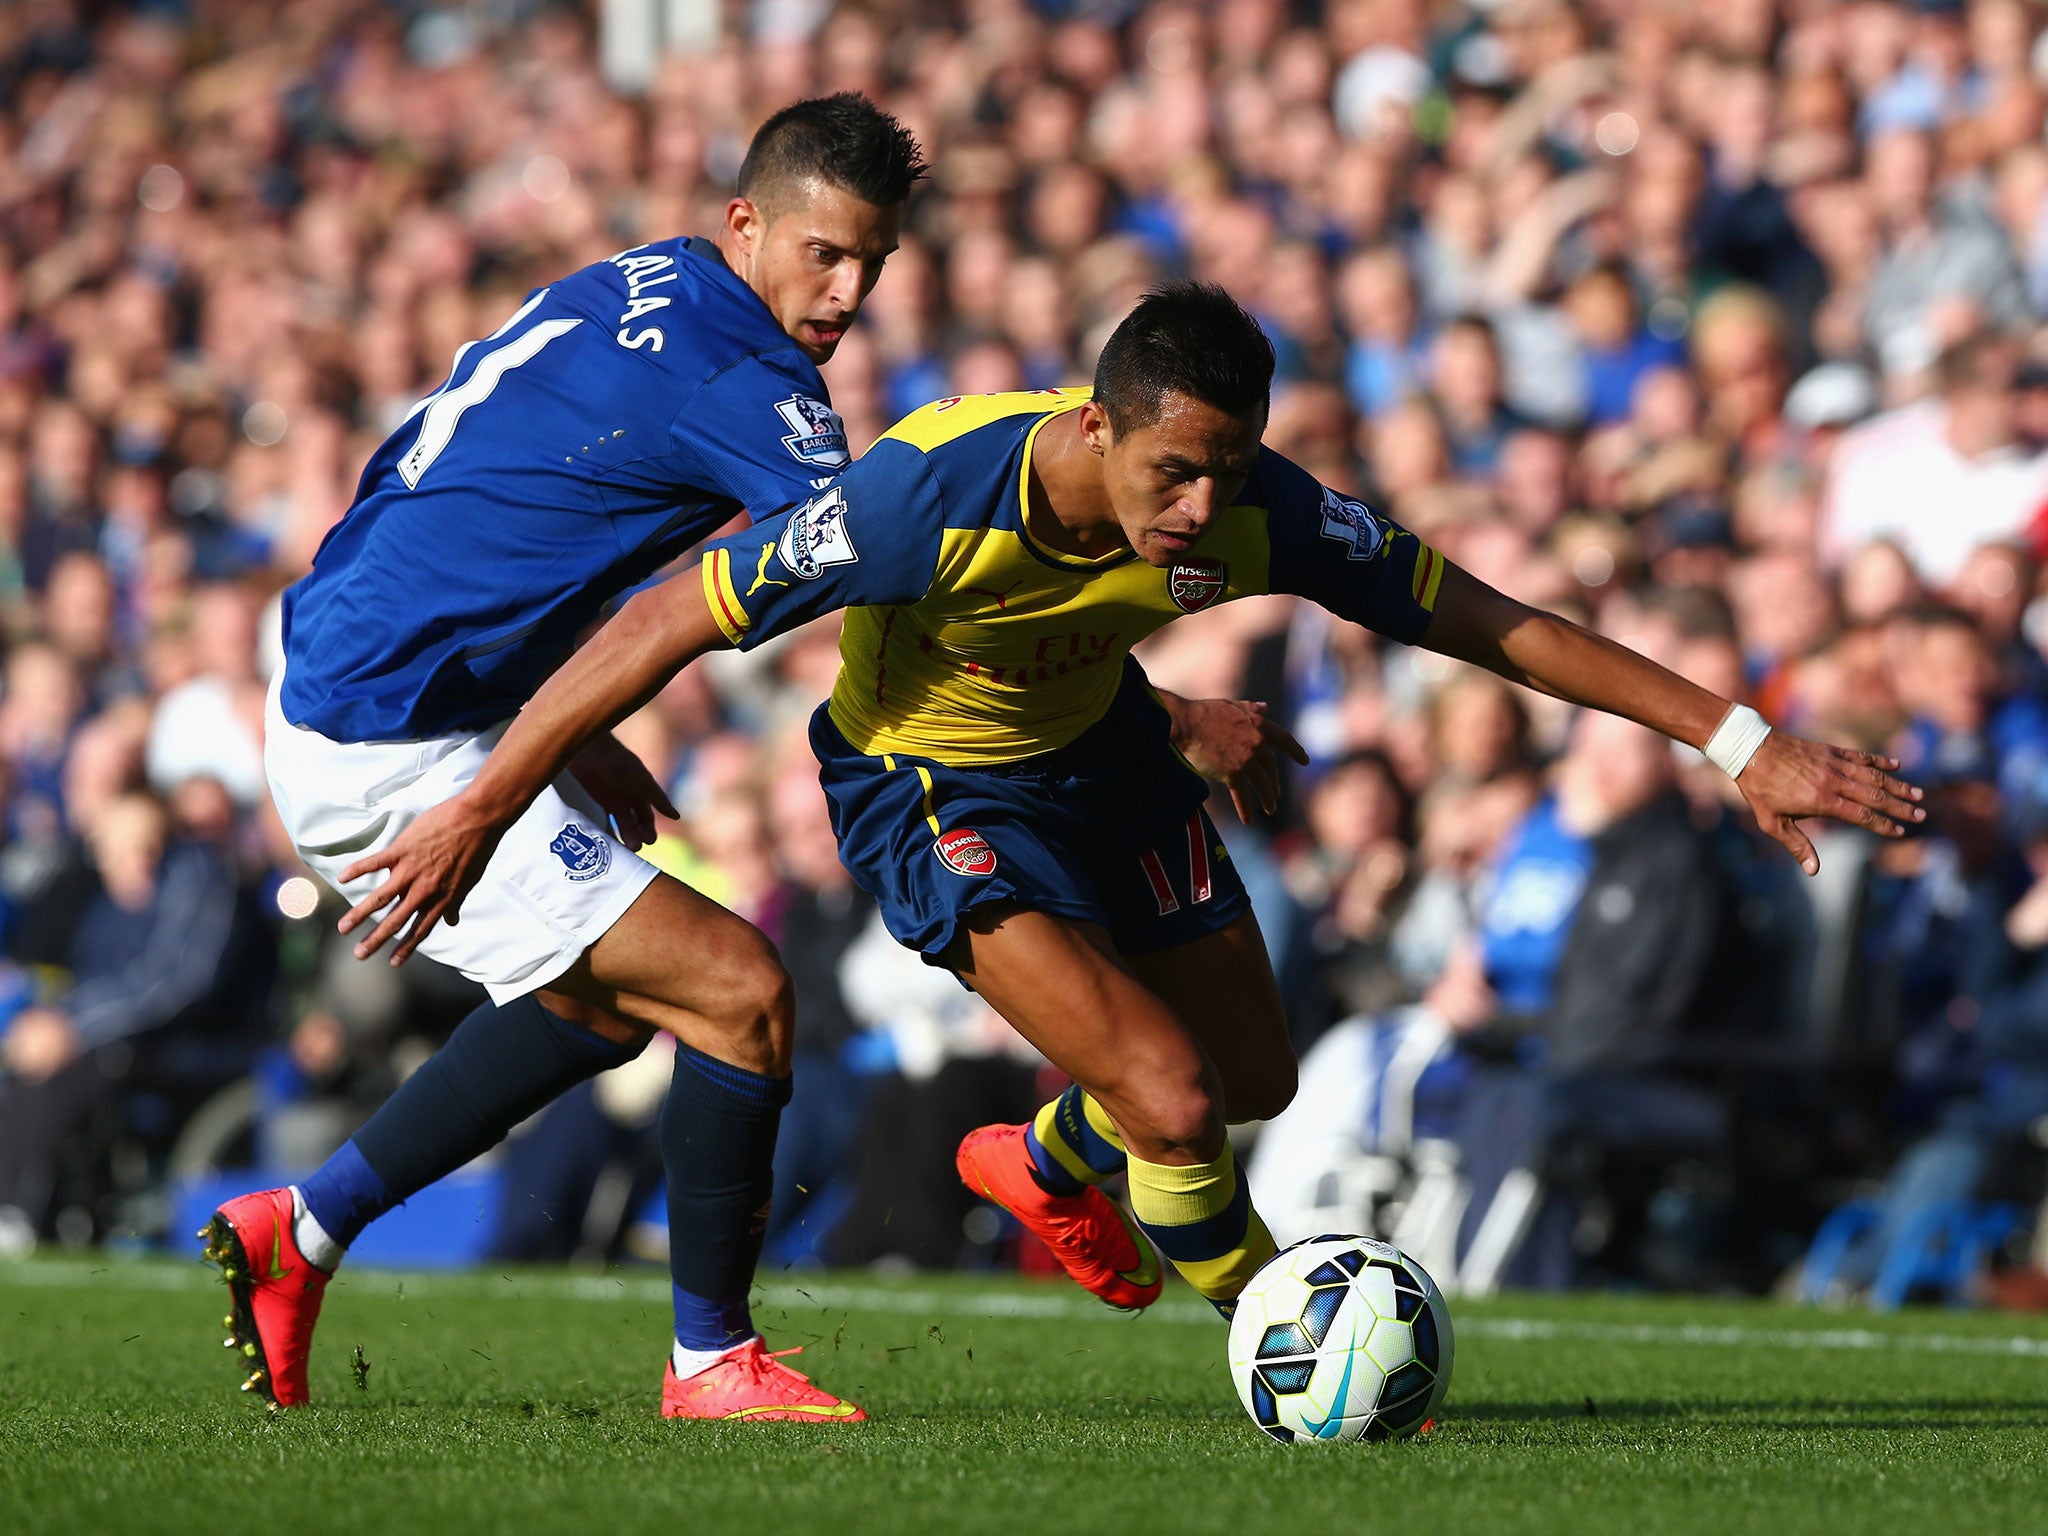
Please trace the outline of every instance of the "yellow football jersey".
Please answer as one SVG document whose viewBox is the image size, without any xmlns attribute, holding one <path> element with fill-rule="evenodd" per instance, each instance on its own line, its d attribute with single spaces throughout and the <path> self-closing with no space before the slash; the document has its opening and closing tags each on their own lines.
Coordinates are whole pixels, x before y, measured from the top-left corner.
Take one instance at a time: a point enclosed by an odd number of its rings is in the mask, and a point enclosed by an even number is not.
<svg viewBox="0 0 2048 1536">
<path fill-rule="evenodd" d="M 1416 641 L 1427 627 L 1444 565 L 1436 551 L 1359 503 L 1327 488 L 1279 454 L 1263 449 L 1242 491 L 1192 550 L 1164 570 L 1146 564 L 1130 551 L 1087 560 L 1044 548 L 1025 527 L 1031 441 L 1046 421 L 1085 402 L 1087 390 L 1046 391 L 942 399 L 909 415 L 813 500 L 709 545 L 701 572 L 708 603 L 729 639 L 743 647 L 843 606 L 842 669 L 829 706 L 833 721 L 857 751 L 913 754 L 960 767 L 1006 762 L 1064 746 L 1104 714 L 1116 693 L 1123 661 L 1136 643 L 1177 617 L 1250 594 L 1293 592 L 1399 640 Z"/>
</svg>

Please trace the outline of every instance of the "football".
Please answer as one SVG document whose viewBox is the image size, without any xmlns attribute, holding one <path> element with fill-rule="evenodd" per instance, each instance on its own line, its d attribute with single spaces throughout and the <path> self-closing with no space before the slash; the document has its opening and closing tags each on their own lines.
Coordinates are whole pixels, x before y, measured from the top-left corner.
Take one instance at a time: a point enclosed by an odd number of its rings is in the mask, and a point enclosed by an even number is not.
<svg viewBox="0 0 2048 1536">
<path fill-rule="evenodd" d="M 1448 1387 L 1454 1354 L 1449 1312 L 1437 1285 L 1422 1268 L 1392 1245 L 1363 1236 L 1320 1236 L 1285 1248 L 1257 1272 L 1240 1297 L 1229 1332 L 1229 1364 L 1240 1399 L 1257 1425 L 1275 1440 L 1377 1441 L 1411 1436 L 1437 1413 Z"/>
</svg>

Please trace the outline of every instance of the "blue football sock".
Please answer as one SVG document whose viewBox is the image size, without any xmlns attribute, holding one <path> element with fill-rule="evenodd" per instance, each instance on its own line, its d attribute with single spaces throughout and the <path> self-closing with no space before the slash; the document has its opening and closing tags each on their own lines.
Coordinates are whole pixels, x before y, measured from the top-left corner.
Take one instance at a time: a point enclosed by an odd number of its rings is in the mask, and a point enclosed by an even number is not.
<svg viewBox="0 0 2048 1536">
<path fill-rule="evenodd" d="M 385 1183 L 363 1157 L 353 1139 L 337 1150 L 315 1173 L 298 1186 L 307 1211 L 335 1243 L 345 1249 L 368 1223 L 398 1203 Z"/>
<path fill-rule="evenodd" d="M 574 1085 L 635 1057 L 646 1044 L 621 1045 L 559 1018 L 530 995 L 501 1007 L 485 1003 L 466 1017 L 443 1047 L 415 1072 L 326 1164 L 299 1186 L 308 1212 L 339 1245 L 346 1247 L 371 1220 L 499 1143 L 519 1123 Z"/>
<path fill-rule="evenodd" d="M 659 1135 L 666 1176 L 677 1343 L 691 1351 L 722 1350 L 754 1334 L 748 1300 L 767 1222 L 772 1187 L 773 1157 L 781 1112 L 791 1096 L 791 1078 L 759 1075 L 679 1044 L 671 1085 L 661 1116 Z"/>
</svg>

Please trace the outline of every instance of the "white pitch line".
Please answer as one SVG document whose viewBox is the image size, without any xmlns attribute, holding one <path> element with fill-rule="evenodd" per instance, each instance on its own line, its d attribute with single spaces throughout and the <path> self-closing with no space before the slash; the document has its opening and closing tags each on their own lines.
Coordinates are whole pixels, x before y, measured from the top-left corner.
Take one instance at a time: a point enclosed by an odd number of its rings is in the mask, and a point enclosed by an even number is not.
<svg viewBox="0 0 2048 1536">
<path fill-rule="evenodd" d="M 1671 1325 L 1586 1322 L 1483 1315 L 1456 1321 L 1458 1338 L 1521 1342 L 1568 1340 L 1613 1344 L 1858 1352 L 1891 1351 L 2048 1359 L 2048 1336 L 1919 1333 L 1868 1328 L 1761 1328 L 1736 1325 Z M 757 1288 L 755 1305 L 785 1314 L 863 1312 L 931 1317 L 968 1315 L 1143 1327 L 1142 1321 L 1075 1296 L 991 1294 L 864 1285 L 837 1278 L 812 1284 L 780 1279 Z M 665 1307 L 671 1296 L 667 1280 L 580 1274 L 408 1272 L 367 1270 L 343 1276 L 336 1289 L 422 1301 L 499 1298 L 567 1302 L 624 1302 Z M 60 1260 L 0 1265 L 0 1289 L 80 1286 L 178 1292 L 210 1290 L 220 1284 L 213 1269 L 200 1266 Z M 1155 1323 L 1220 1327 L 1214 1312 L 1204 1305 L 1176 1300 L 1155 1305 L 1143 1317 Z"/>
<path fill-rule="evenodd" d="M 1595 1342 L 1836 1351 L 1894 1351 L 2048 1358 L 2048 1337 L 1895 1333 L 1869 1329 L 1761 1329 L 1736 1326 L 1686 1325 L 1677 1326 L 1582 1323 L 1551 1320 L 1483 1317 L 1455 1324 L 1457 1336 L 1523 1341 L 1565 1339 Z"/>
</svg>

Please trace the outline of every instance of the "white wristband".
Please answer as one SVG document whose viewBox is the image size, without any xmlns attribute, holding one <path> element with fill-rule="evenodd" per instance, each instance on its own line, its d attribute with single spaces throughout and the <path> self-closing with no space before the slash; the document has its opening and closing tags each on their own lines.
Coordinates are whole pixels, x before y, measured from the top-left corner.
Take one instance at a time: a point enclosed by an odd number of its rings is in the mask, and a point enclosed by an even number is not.
<svg viewBox="0 0 2048 1536">
<path fill-rule="evenodd" d="M 1763 742 L 1771 733 L 1772 728 L 1754 709 L 1742 704 L 1732 705 L 1703 748 L 1704 755 L 1732 779 L 1739 776 Z"/>
</svg>

